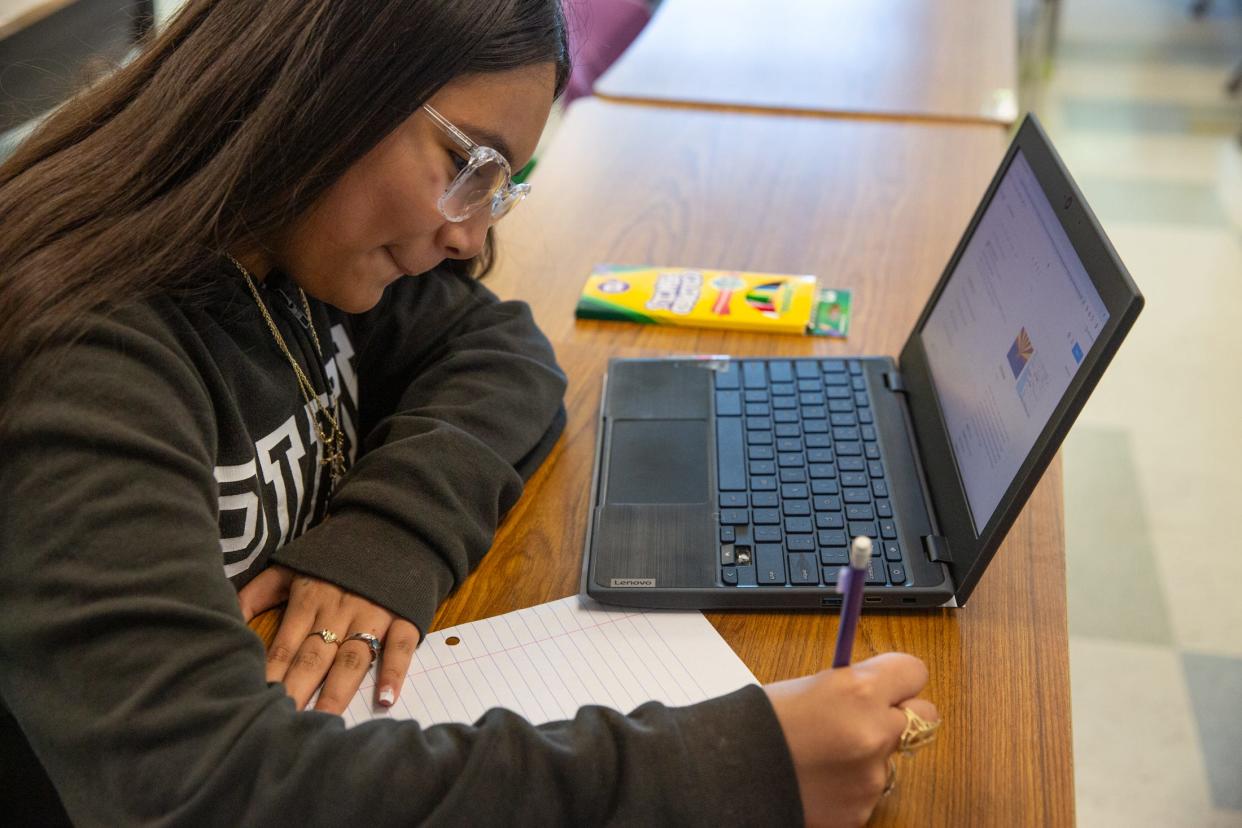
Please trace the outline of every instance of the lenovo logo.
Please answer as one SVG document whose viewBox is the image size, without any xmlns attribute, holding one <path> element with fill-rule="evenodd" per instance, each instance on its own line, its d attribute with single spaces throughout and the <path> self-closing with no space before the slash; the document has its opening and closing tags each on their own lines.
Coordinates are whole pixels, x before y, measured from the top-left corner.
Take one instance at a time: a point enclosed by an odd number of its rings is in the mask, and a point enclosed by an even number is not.
<svg viewBox="0 0 1242 828">
<path fill-rule="evenodd" d="M 609 585 L 614 588 L 631 588 L 656 587 L 656 579 L 652 578 L 612 578 Z"/>
</svg>

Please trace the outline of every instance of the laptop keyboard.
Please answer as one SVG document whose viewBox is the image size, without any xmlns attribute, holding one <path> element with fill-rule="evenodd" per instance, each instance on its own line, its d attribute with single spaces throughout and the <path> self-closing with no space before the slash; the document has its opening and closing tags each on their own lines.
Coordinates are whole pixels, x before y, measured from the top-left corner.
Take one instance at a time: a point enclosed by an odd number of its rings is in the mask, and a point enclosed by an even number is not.
<svg viewBox="0 0 1242 828">
<path fill-rule="evenodd" d="M 791 360 L 734 360 L 715 374 L 715 392 L 719 503 L 720 571 L 724 585 L 769 587 L 833 585 L 847 560 L 850 540 L 858 534 L 873 538 L 873 551 L 866 581 L 868 585 L 903 585 L 907 579 L 862 365 L 856 360 Z"/>
</svg>

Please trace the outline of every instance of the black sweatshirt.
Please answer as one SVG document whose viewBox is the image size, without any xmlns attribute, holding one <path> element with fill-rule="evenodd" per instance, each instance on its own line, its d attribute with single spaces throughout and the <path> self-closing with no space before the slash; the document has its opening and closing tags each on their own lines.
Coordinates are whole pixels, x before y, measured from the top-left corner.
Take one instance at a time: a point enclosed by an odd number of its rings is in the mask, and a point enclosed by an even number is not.
<svg viewBox="0 0 1242 828">
<path fill-rule="evenodd" d="M 397 282 L 373 312 L 353 316 L 310 303 L 324 358 L 317 356 L 295 286 L 276 272 L 259 289 L 290 348 L 317 390 L 338 399 L 352 466 L 331 498 L 309 409 L 240 276 L 222 266 L 218 280 L 192 298 L 159 297 L 92 321 L 83 340 L 40 358 L 38 389 L 21 401 L 0 440 L 0 695 L 0 730 L 19 745 L 4 762 L 17 761 L 27 739 L 42 768 L 0 768 L 10 780 L 46 771 L 72 820 L 81 824 L 412 824 L 792 824 L 802 817 L 791 760 L 767 697 L 756 686 L 684 709 L 648 703 L 628 716 L 599 707 L 583 708 L 574 720 L 534 727 L 509 711 L 492 710 L 472 726 L 379 721 L 346 730 L 339 716 L 296 710 L 279 685 L 264 682 L 264 649 L 240 615 L 235 591 L 272 561 L 335 583 L 427 628 L 437 605 L 486 553 L 496 527 L 561 431 L 565 380 L 525 304 L 500 301 L 475 281 L 438 271 Z"/>
</svg>

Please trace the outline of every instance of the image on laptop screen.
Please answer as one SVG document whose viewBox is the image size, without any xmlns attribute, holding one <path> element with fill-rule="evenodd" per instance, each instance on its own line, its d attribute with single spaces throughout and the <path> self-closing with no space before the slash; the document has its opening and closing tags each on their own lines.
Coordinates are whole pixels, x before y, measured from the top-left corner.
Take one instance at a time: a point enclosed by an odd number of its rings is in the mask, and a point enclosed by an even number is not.
<svg viewBox="0 0 1242 828">
<path fill-rule="evenodd" d="M 1051 416 L 1108 319 L 1108 312 L 1021 150 L 1015 156 L 923 328 L 922 335 L 931 372 L 977 534 L 981 533 Z"/>
</svg>

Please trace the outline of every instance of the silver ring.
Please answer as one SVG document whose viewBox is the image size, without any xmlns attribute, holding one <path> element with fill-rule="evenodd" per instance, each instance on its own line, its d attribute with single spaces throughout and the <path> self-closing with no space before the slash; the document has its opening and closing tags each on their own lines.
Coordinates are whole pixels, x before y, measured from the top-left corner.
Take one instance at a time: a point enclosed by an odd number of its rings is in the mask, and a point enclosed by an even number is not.
<svg viewBox="0 0 1242 828">
<path fill-rule="evenodd" d="M 380 652 L 382 648 L 380 641 L 378 637 L 369 633 L 359 632 L 349 635 L 345 640 L 346 642 L 356 640 L 365 642 L 369 648 L 371 658 L 370 663 L 373 664 Z"/>
</svg>

